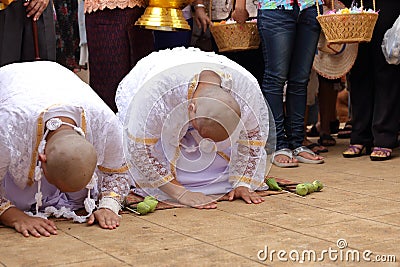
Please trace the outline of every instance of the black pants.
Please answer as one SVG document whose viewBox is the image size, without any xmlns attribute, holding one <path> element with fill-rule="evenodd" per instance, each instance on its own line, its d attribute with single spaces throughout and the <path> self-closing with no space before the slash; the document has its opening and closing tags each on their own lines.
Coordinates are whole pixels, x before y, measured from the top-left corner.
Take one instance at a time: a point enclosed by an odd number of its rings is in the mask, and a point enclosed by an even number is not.
<svg viewBox="0 0 400 267">
<path fill-rule="evenodd" d="M 352 119 L 353 125 L 351 137 L 351 144 L 359 144 L 370 145 L 388 148 L 396 147 L 400 116 L 400 65 L 390 65 L 386 61 L 382 51 L 381 46 L 384 34 L 394 23 L 400 13 L 400 0 L 387 0 L 385 1 L 376 1 L 376 10 L 380 10 L 379 16 L 374 31 L 372 39 L 370 43 L 361 43 L 355 64 L 350 73 L 350 79 L 351 87 L 350 96 L 352 108 Z M 365 8 L 371 6 L 370 1 L 364 1 Z"/>
</svg>

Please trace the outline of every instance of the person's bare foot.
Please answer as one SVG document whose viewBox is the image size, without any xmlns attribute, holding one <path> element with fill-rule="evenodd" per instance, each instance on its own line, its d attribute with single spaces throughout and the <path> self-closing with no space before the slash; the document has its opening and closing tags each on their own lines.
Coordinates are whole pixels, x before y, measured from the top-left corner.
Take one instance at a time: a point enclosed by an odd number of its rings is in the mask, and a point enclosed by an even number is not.
<svg viewBox="0 0 400 267">
<path fill-rule="evenodd" d="M 298 165 L 298 161 L 296 158 L 295 159 L 291 150 L 287 148 L 284 148 L 277 151 L 275 151 L 272 157 L 272 161 L 274 165 L 285 168 L 286 167 L 297 167 Z"/>
<path fill-rule="evenodd" d="M 315 156 L 307 152 L 302 152 L 297 155 L 300 156 L 306 159 L 315 160 L 322 160 L 325 158 L 319 155 L 315 155 Z"/>
<path fill-rule="evenodd" d="M 291 158 L 285 155 L 276 155 L 278 156 L 274 156 L 276 157 L 274 158 L 276 162 L 283 163 L 298 163 L 298 160 L 294 158 Z"/>
</svg>

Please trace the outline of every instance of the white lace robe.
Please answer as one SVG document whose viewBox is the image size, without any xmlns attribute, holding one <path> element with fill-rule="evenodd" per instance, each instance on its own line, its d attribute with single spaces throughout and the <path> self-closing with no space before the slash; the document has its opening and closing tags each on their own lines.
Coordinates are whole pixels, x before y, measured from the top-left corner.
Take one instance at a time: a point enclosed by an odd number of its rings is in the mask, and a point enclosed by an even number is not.
<svg viewBox="0 0 400 267">
<path fill-rule="evenodd" d="M 96 171 L 98 178 L 98 185 L 94 188 L 93 196 L 97 199 L 103 197 L 111 197 L 121 203 L 129 191 L 128 173 L 122 151 L 122 126 L 115 115 L 87 84 L 80 80 L 75 74 L 54 62 L 39 61 L 27 63 L 16 63 L 0 68 L 0 177 L 1 186 L 0 197 L 0 214 L 13 205 L 26 211 L 31 209 L 31 204 L 35 203 L 34 195 L 37 191 L 37 184 L 34 180 L 34 170 L 38 160 L 38 145 L 44 134 L 44 123 L 52 115 L 60 115 L 70 117 L 82 128 L 86 135 L 86 139 L 93 144 L 96 150 L 98 159 Z M 55 204 L 59 208 L 64 205 L 75 209 L 82 208 L 84 195 L 87 189 L 83 189 L 80 196 L 73 193 L 65 194 L 54 188 L 50 190 L 43 188 L 43 206 Z M 7 192 L 6 185 L 7 181 L 11 181 L 14 192 Z M 46 195 L 46 191 L 51 192 L 52 196 Z M 52 187 L 46 182 L 43 186 Z M 16 192 L 22 194 L 18 196 Z"/>
<path fill-rule="evenodd" d="M 132 166 L 132 175 L 137 185 L 143 188 L 157 188 L 175 178 L 179 181 L 176 165 L 179 161 L 179 147 L 183 137 L 187 134 L 189 126 L 187 106 L 197 83 L 197 74 L 206 69 L 210 69 L 218 73 L 221 78 L 221 86 L 227 89 L 240 105 L 241 111 L 241 120 L 244 124 L 243 129 L 231 140 L 230 155 L 218 154 L 227 160 L 229 181 L 232 189 L 240 185 L 244 185 L 254 190 L 263 185 L 265 175 L 271 166 L 267 158 L 267 154 L 272 153 L 275 147 L 274 124 L 263 96 L 256 80 L 249 72 L 234 62 L 222 56 L 192 48 L 176 48 L 174 49 L 155 52 L 138 62 L 131 72 L 120 83 L 116 96 L 116 102 L 118 109 L 118 116 L 124 124 L 124 149 L 127 160 Z M 221 146 L 220 153 L 225 148 L 223 144 L 218 142 L 217 146 Z M 148 189 L 149 192 L 158 192 Z"/>
</svg>

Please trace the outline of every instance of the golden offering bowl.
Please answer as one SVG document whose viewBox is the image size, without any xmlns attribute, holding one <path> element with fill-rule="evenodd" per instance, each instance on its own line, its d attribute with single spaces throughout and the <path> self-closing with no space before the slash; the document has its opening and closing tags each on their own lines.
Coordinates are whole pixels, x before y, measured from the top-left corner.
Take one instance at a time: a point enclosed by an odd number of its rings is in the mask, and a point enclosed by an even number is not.
<svg viewBox="0 0 400 267">
<path fill-rule="evenodd" d="M 191 3 L 194 0 L 150 0 L 148 6 L 145 10 L 144 14 L 136 21 L 135 25 L 148 29 L 156 30 L 169 31 L 173 31 L 190 30 L 190 27 L 183 15 L 182 9 Z"/>
</svg>

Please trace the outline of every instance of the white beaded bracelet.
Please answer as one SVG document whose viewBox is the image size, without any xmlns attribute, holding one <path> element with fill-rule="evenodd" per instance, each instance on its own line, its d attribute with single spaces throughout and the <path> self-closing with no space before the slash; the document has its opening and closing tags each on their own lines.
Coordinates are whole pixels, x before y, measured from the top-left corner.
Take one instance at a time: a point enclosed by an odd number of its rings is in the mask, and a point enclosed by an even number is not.
<svg viewBox="0 0 400 267">
<path fill-rule="evenodd" d="M 113 198 L 109 197 L 103 197 L 99 202 L 98 209 L 105 208 L 109 209 L 119 216 L 119 212 L 121 208 L 121 206 L 119 202 Z"/>
</svg>

